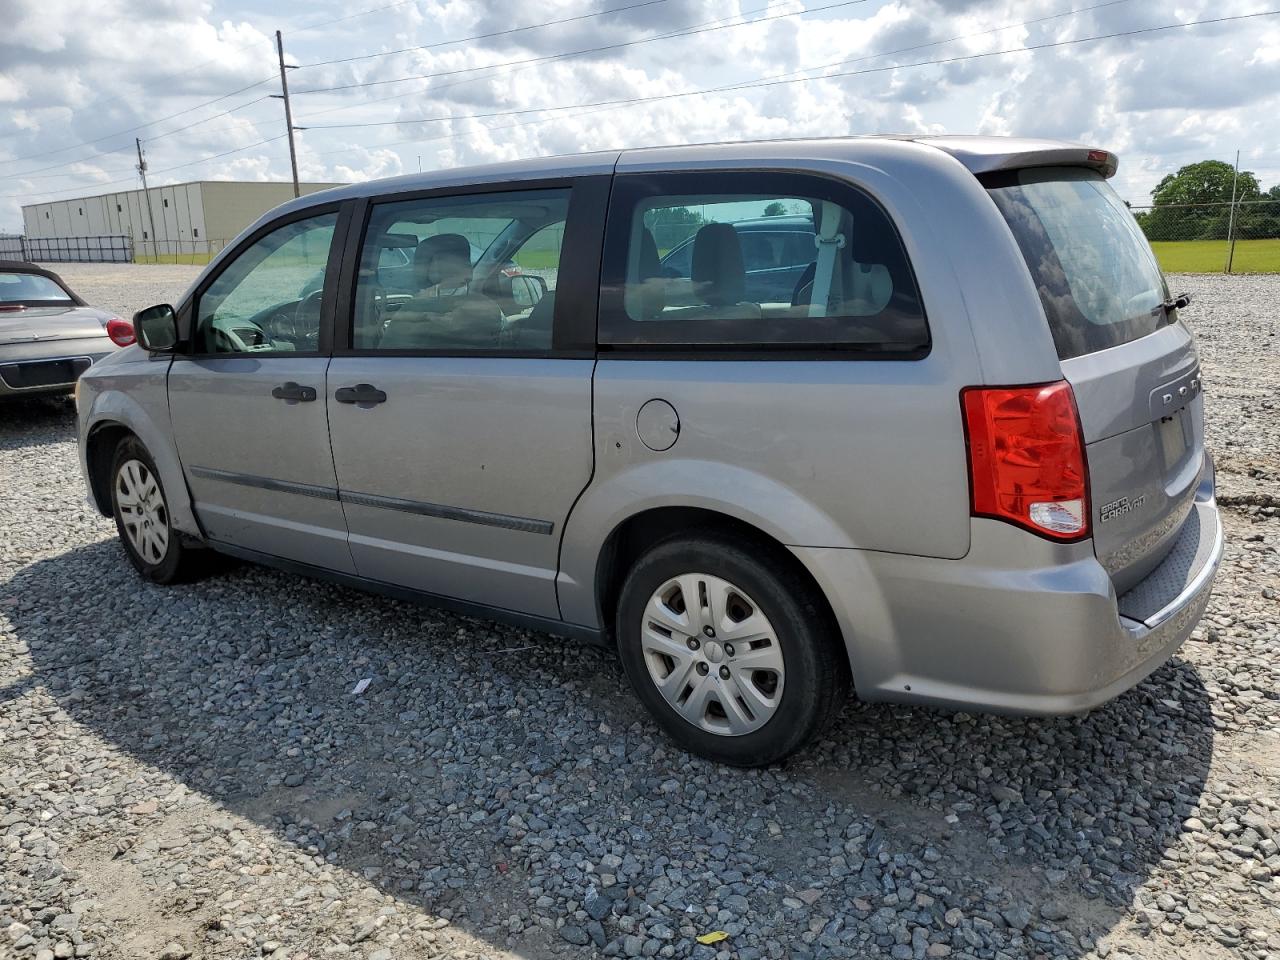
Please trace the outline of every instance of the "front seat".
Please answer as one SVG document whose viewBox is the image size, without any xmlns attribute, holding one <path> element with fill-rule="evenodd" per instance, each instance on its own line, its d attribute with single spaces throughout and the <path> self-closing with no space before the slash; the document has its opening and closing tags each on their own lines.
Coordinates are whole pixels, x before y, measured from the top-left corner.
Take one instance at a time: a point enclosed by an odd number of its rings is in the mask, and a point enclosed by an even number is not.
<svg viewBox="0 0 1280 960">
<path fill-rule="evenodd" d="M 416 277 L 422 288 L 416 296 L 400 308 L 382 338 L 380 346 L 385 349 L 460 349 L 497 346 L 503 322 L 503 313 L 494 301 L 470 290 L 473 273 L 468 239 L 460 234 L 441 234 L 421 240 L 415 251 L 414 268 Z"/>
<path fill-rule="evenodd" d="M 735 227 L 726 223 L 711 223 L 700 228 L 695 236 L 692 253 L 691 279 L 694 296 L 705 305 L 671 312 L 665 315 L 679 319 L 758 319 L 762 316 L 759 304 L 744 302 L 746 274 L 741 242 Z"/>
<path fill-rule="evenodd" d="M 470 245 L 464 235 L 453 233 L 426 237 L 417 244 L 414 256 L 414 271 L 421 295 L 440 296 L 442 289 L 452 290 L 468 284 L 471 279 Z"/>
</svg>

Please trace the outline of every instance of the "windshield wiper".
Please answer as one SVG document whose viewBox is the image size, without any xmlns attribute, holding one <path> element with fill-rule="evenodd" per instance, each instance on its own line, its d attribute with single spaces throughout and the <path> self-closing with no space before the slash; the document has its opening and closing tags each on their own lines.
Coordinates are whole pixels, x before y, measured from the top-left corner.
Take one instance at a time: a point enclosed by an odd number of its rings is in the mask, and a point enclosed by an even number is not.
<svg viewBox="0 0 1280 960">
<path fill-rule="evenodd" d="M 1191 294 L 1185 292 L 1162 302 L 1160 305 L 1164 310 L 1166 314 L 1178 309 L 1186 308 L 1191 302 L 1192 298 Z"/>
</svg>

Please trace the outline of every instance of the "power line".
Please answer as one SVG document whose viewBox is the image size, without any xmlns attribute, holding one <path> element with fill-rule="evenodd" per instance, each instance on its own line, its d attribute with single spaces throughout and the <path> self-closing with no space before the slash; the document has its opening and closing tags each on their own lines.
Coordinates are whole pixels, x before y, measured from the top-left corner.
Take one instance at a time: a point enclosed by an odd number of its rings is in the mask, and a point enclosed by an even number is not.
<svg viewBox="0 0 1280 960">
<path fill-rule="evenodd" d="M 424 79 L 467 72 L 495 71 L 484 75 L 442 84 L 436 84 L 425 90 L 417 89 L 384 97 L 372 98 L 351 103 L 346 103 L 309 114 L 309 117 L 321 116 L 412 96 L 419 96 L 466 84 L 523 71 L 545 61 L 580 56 L 602 48 L 592 48 L 585 51 L 576 51 L 519 61 L 504 61 L 409 79 Z M 746 21 L 730 24 L 726 21 L 735 20 L 739 17 L 767 11 L 770 7 L 766 6 L 729 17 L 722 17 L 690 24 L 679 30 L 630 41 L 630 45 L 683 36 L 685 31 L 713 24 L 725 23 L 731 26 L 745 25 Z M 790 15 L 798 15 L 808 12 L 817 12 L 823 8 L 814 8 L 814 11 L 797 11 Z M 850 2 L 862 2 L 862 0 L 850 0 Z"/>
<path fill-rule="evenodd" d="M 820 79 L 828 80 L 925 66 L 944 65 L 1125 37 L 1129 37 L 1190 27 L 1238 21 L 1280 14 L 1280 9 L 1260 12 L 1128 30 L 1113 33 L 959 56 L 826 74 L 819 77 L 801 77 L 731 84 L 717 87 L 642 97 L 627 98 L 454 116 L 407 118 L 385 121 L 372 121 L 344 124 L 311 124 L 309 129 L 350 129 L 512 116 L 607 106 L 631 105 L 701 95 L 708 93 L 786 85 Z"/>
<path fill-rule="evenodd" d="M 953 42 L 1040 23 L 1102 8 L 1132 2 L 1132 0 L 1106 0 L 1099 3 L 1054 14 L 927 43 L 870 54 L 855 58 L 768 75 L 764 79 L 787 77 L 822 69 L 920 50 Z M 424 90 L 417 90 L 341 105 L 309 114 L 307 119 L 413 96 L 433 95 L 442 90 L 527 70 L 536 64 L 500 70 L 478 77 L 432 86 Z M 645 39 L 639 42 L 682 36 L 681 30 Z M 690 25 L 689 29 L 734 18 L 719 18 Z M 471 68 L 478 71 L 505 66 L 507 64 L 493 64 L 486 67 Z M 754 13 L 766 11 L 767 6 L 749 12 Z M 578 56 L 580 53 L 566 53 L 564 57 Z M 812 13 L 826 8 L 815 8 Z"/>
<path fill-rule="evenodd" d="M 392 3 L 324 21 L 309 26 L 295 27 L 290 29 L 291 34 L 313 31 L 328 26 L 348 21 L 372 14 L 399 7 L 416 2 L 416 0 L 398 0 Z"/>
<path fill-rule="evenodd" d="M 872 60 L 939 45 L 1000 32 L 1005 30 L 1031 26 L 1051 20 L 1121 4 L 1130 3 L 1130 0 L 1103 0 L 1103 3 L 1093 4 L 1023 21 L 1016 23 L 1007 23 L 1000 27 L 994 27 L 941 40 L 893 50 L 885 50 L 868 54 L 849 60 L 841 60 L 834 64 L 819 64 L 778 74 L 768 74 L 759 81 L 785 77 L 849 63 L 857 63 L 864 60 Z M 386 143 L 379 143 L 379 147 L 407 146 L 411 143 L 432 143 L 476 136 L 470 133 L 446 133 L 435 137 L 418 137 Z M 517 123 L 508 123 L 484 126 L 485 131 L 499 131 L 543 123 L 551 123 L 557 116 L 545 116 L 535 120 L 521 120 Z M 739 81 L 722 86 L 706 88 L 708 90 L 694 92 L 708 93 L 735 90 L 748 87 L 748 83 Z M 592 115 L 620 109 L 628 104 L 602 106 L 586 111 L 587 115 Z M 336 154 L 348 154 L 359 147 L 341 147 L 336 150 L 321 151 L 315 156 L 332 156 Z M 824 79 L 824 77 L 807 77 L 803 79 Z M 433 92 L 441 87 L 434 87 L 428 92 Z M 455 84 L 443 84 L 444 88 Z M 679 96 L 687 96 L 686 92 Z"/>
<path fill-rule="evenodd" d="M 444 84 L 431 88 L 430 92 L 506 73 L 517 72 L 537 63 L 558 59 L 580 56 L 604 50 L 613 49 L 684 36 L 706 31 L 699 29 L 711 24 L 717 24 L 732 18 L 719 18 L 694 24 L 680 30 L 645 38 L 592 48 L 519 61 L 493 64 L 438 74 L 406 79 L 429 79 L 434 76 L 454 75 L 459 73 L 492 70 L 505 67 L 511 68 L 497 73 L 492 73 L 485 77 L 472 78 L 451 84 Z M 883 53 L 874 54 L 816 67 L 810 67 L 777 75 L 781 77 L 814 69 L 824 69 L 828 66 L 847 64 L 899 53 L 912 51 L 984 34 L 1011 28 L 1013 26 L 1024 26 L 1098 8 L 1129 2 L 1129 0 L 1110 0 L 1106 2 L 1075 10 L 1026 21 L 1020 24 L 1008 25 L 977 33 L 969 34 Z M 586 14 L 555 21 L 486 34 L 477 35 L 473 38 L 461 38 L 427 46 L 436 46 L 471 39 L 501 35 L 542 26 L 599 16 L 606 13 L 621 11 L 663 2 L 667 0 L 645 0 L 641 3 L 612 8 L 592 14 Z M 128 148 L 122 147 L 114 150 L 98 151 L 88 156 L 19 173 L 12 175 L 24 179 L 52 179 L 57 177 L 36 177 L 32 175 L 89 161 L 95 158 L 125 152 Z M 148 138 L 149 141 L 171 136 L 250 107 L 267 99 L 265 95 L 232 108 L 175 129 L 156 134 Z M 723 28 L 746 25 L 750 23 L 757 23 L 786 16 L 792 16 L 823 11 L 835 7 L 846 6 L 864 0 L 848 0 L 844 2 L 764 18 L 754 21 L 741 21 L 736 23 L 726 24 Z M 404 5 L 414 0 L 402 0 L 402 2 L 371 9 L 304 28 L 309 30 L 387 9 Z M 149 126 L 165 121 L 227 98 L 245 90 L 261 85 L 264 81 L 259 82 L 231 93 L 153 122 Z M 321 111 L 310 116 L 317 116 L 374 103 L 383 102 L 414 94 L 422 91 L 416 91 L 406 94 L 398 94 L 391 97 L 340 106 L 326 111 Z M 109 135 L 87 143 L 95 143 L 107 139 L 113 135 Z M 142 127 L 136 127 L 119 133 L 132 132 Z M 752 12 L 760 12 L 769 8 L 765 7 Z M 62 151 L 54 151 L 50 156 Z M 74 176 L 74 174 L 65 174 L 64 176 Z M 321 92 L 319 91 L 301 91 L 305 92 Z M 21 158 L 10 158 L 15 161 Z"/>
<path fill-rule="evenodd" d="M 1131 2 L 1133 0 L 1106 0 L 1098 3 L 1032 19 L 934 41 L 877 53 L 863 55 L 858 57 L 806 67 L 769 76 L 762 79 L 772 79 L 789 77 L 804 73 L 876 59 L 911 52 L 996 33 L 1015 28 L 1032 26 L 1049 21 Z"/>
<path fill-rule="evenodd" d="M 10 163 L 53 156 L 80 147 L 93 145 L 115 137 L 139 131 L 214 104 L 274 80 L 272 76 L 230 92 L 212 100 L 206 101 L 165 117 L 129 128 L 122 129 L 95 139 L 40 153 L 1 159 L 0 163 Z M 418 49 L 499 36 L 546 26 L 598 17 L 604 14 L 623 11 L 668 2 L 670 0 L 643 0 L 639 2 L 589 14 L 585 14 L 532 25 L 431 44 Z M 370 14 L 405 5 L 416 0 L 401 0 L 399 2 L 324 21 L 307 27 L 298 28 L 297 32 L 310 31 Z M 247 103 L 188 125 L 147 138 L 151 140 L 169 136 L 252 105 L 266 98 L 261 97 Z M 111 151 L 100 151 L 83 158 L 40 168 L 25 173 L 32 174 L 85 162 L 95 157 L 121 152 L 128 148 L 122 148 Z M 243 49 L 251 44 L 245 44 L 232 49 Z M 110 100 L 94 101 L 90 106 Z M 381 56 L 390 54 L 373 54 L 369 57 Z M 850 2 L 865 2 L 865 0 L 850 0 Z M 325 63 L 346 61 L 323 61 Z M 317 63 L 306 66 L 321 65 Z"/>
<path fill-rule="evenodd" d="M 399 0 L 393 3 L 326 20 L 312 25 L 292 28 L 292 33 L 309 32 L 328 26 L 415 2 L 417 0 Z M 223 56 L 215 56 L 197 64 L 188 66 L 181 71 L 160 76 L 158 80 L 173 80 L 189 76 L 204 67 L 220 61 Z M 274 79 L 274 75 L 249 86 L 197 106 L 152 123 L 158 123 L 233 95 Z M 225 52 L 240 51 L 263 42 L 269 42 L 270 38 L 265 35 L 258 39 L 232 46 Z M 83 109 L 87 110 L 100 104 L 115 102 L 125 98 L 123 94 L 94 100 Z M 74 146 L 90 145 L 112 136 L 135 131 L 143 127 L 136 127 Z M 53 155 L 68 148 L 32 155 L 36 157 Z M 28 157 L 0 159 L 0 163 L 32 158 Z M 21 131 L 0 135 L 0 139 L 19 135 Z"/>
<path fill-rule="evenodd" d="M 452 117 L 389 121 L 384 123 L 327 125 L 334 129 L 438 121 L 449 119 L 464 120 L 580 109 L 595 113 L 635 104 L 721 92 L 776 86 L 822 79 L 835 79 L 916 67 L 962 62 L 1197 26 L 1252 19 L 1280 14 L 1280 9 L 1247 14 L 1162 25 L 988 52 L 884 66 L 811 77 L 797 77 L 788 79 L 764 78 L 753 81 L 742 81 L 710 88 L 646 97 L 625 98 L 584 104 L 567 105 Z M 1109 0 L 1102 3 L 1036 19 L 904 49 L 910 50 L 1031 24 L 1121 3 L 1127 0 Z M 219 154 L 156 171 L 162 173 L 200 164 L 282 139 L 283 134 Z M 455 133 L 435 137 L 410 139 L 376 146 L 383 147 L 475 136 L 470 133 Z M 555 117 L 546 117 L 512 124 L 489 126 L 484 130 L 497 130 L 552 121 Z M 844 64 L 891 55 L 902 51 L 890 51 L 838 62 Z M 316 154 L 322 156 L 351 152 L 359 147 L 346 147 Z M 100 187 L 130 181 L 109 181 L 90 186 Z M 52 193 L 65 193 L 78 188 L 68 188 L 34 196 L 46 196 Z M 829 64 L 802 70 L 824 69 Z M 17 192 L 0 196 L 24 196 Z"/>
<path fill-rule="evenodd" d="M 133 133 L 227 99 L 276 79 L 273 75 L 228 93 L 161 118 L 116 131 L 91 140 L 48 151 L 0 160 L 0 163 L 11 163 L 31 159 L 53 156 L 79 147 L 90 146 L 115 137 Z"/>
<path fill-rule="evenodd" d="M 760 18 L 753 21 L 742 21 L 709 28 L 707 24 L 716 24 L 731 18 L 719 18 L 698 23 L 682 30 L 645 38 L 576 51 L 523 60 L 444 72 L 440 74 L 416 77 L 400 78 L 404 80 L 419 79 L 429 79 L 433 76 L 446 76 L 504 67 L 513 67 L 559 59 L 587 55 L 593 53 L 616 49 L 672 38 L 707 32 L 712 29 L 723 29 L 787 17 L 802 15 L 865 2 L 867 0 L 842 0 L 834 4 Z M 607 10 L 516 28 L 447 41 L 427 46 L 435 46 L 509 34 L 539 27 L 586 19 L 612 13 L 668 2 L 668 0 L 642 0 L 642 2 L 611 8 Z M 79 146 L 88 146 L 116 136 L 134 132 L 166 121 L 228 98 L 237 94 L 261 85 L 268 80 L 263 80 L 210 101 L 197 105 L 164 118 L 101 137 L 97 139 L 35 156 L 51 156 Z M 99 151 L 84 157 L 14 174 L 12 176 L 25 179 L 35 179 L 32 175 L 59 168 L 87 162 L 97 157 L 125 152 L 126 148 L 120 148 L 115 150 Z M 268 98 L 263 96 L 214 115 L 172 130 L 166 131 L 147 138 L 150 141 L 173 135 L 249 107 Z M 325 22 L 306 29 L 315 29 L 328 24 L 404 4 L 399 3 L 334 20 Z M 303 93 L 328 92 L 323 89 L 294 91 L 295 96 Z M 14 162 L 32 157 L 18 157 L 0 162 Z M 332 89 L 346 89 L 345 86 Z M 380 81 L 384 83 L 400 81 Z M 308 64 L 312 66 L 319 64 Z"/>
<path fill-rule="evenodd" d="M 253 143 L 199 159 L 151 171 L 152 176 L 206 163 L 284 139 L 287 134 L 279 134 Z M 65 194 L 88 188 L 97 188 L 132 183 L 135 178 L 129 177 L 117 180 L 106 181 L 49 191 L 39 194 L 29 194 L 22 192 L 0 194 L 0 197 L 24 197 L 30 199 L 50 196 L 54 194 Z"/>
<path fill-rule="evenodd" d="M 613 13 L 622 12 L 669 2 L 669 0 L 640 0 L 642 1 L 590 13 L 578 15 L 480 34 L 381 52 L 300 64 L 299 69 L 312 67 L 347 63 L 395 55 L 403 53 L 437 48 L 454 44 L 494 38 L 546 27 L 590 19 Z"/>
<path fill-rule="evenodd" d="M 25 171 L 9 173 L 7 177 L 24 180 L 37 179 L 54 179 L 60 177 L 76 176 L 69 173 L 42 176 L 32 176 L 47 171 L 89 162 L 99 157 L 108 156 L 132 151 L 133 147 L 125 146 L 119 148 L 98 151 L 87 156 Z M 271 98 L 265 95 L 225 111 L 180 127 L 150 136 L 146 139 L 148 143 L 174 135 L 250 107 Z"/>
<path fill-rule="evenodd" d="M 469 68 L 468 70 L 452 71 L 441 74 L 441 76 L 480 70 L 491 70 L 497 67 L 518 67 L 522 65 L 557 59 L 580 56 L 605 50 L 616 49 L 666 39 L 707 32 L 711 29 L 724 29 L 788 17 L 820 12 L 831 9 L 866 2 L 866 0 L 840 0 L 840 2 L 802 10 L 760 18 L 752 21 L 741 21 L 733 23 L 726 23 L 722 26 L 707 28 L 711 24 L 721 24 L 724 20 L 735 19 L 723 17 L 696 23 L 687 28 L 669 33 L 589 49 L 536 58 L 530 60 L 493 64 L 483 67 Z M 545 23 L 480 35 L 470 38 L 461 38 L 451 41 L 445 41 L 440 44 L 434 44 L 429 46 L 438 46 L 444 43 L 455 43 L 470 39 L 477 39 L 513 33 L 518 31 L 532 29 L 538 26 L 544 26 L 596 17 L 606 13 L 613 13 L 666 2 L 669 0 L 642 0 L 644 2 L 611 8 L 607 10 L 594 13 L 575 16 Z M 249 107 L 268 98 L 268 96 L 263 96 L 225 111 L 169 131 L 163 132 L 147 139 L 148 141 L 170 136 Z M 51 179 L 62 176 L 74 176 L 74 174 L 63 174 L 50 177 L 33 177 L 28 175 L 85 162 L 99 156 L 104 156 L 120 152 L 124 152 L 124 148 L 111 151 L 100 151 L 87 157 L 48 166 L 12 175 L 17 178 L 24 179 Z M 189 112 L 207 104 L 201 104 L 173 116 Z M 444 84 L 438 88 L 445 88 L 459 84 Z M 240 90 L 224 96 L 220 100 L 244 90 Z M 765 7 L 753 12 L 758 12 L 769 9 Z M 169 117 L 155 122 L 151 125 L 162 122 Z M 472 80 L 460 81 L 461 83 L 468 82 L 478 78 L 472 78 Z M 398 6 L 404 4 L 393 4 L 389 6 Z M 305 92 L 322 92 L 320 91 L 301 91 Z M 66 188 L 71 191 L 77 188 Z M 260 82 L 252 86 L 259 86 Z M 377 11 L 364 11 L 368 13 Z M 337 18 L 341 20 L 350 18 Z M 99 139 L 107 139 L 107 136 Z M 387 7 L 376 9 L 387 9 Z M 351 15 L 358 16 L 363 14 Z"/>
<path fill-rule="evenodd" d="M 816 70 L 890 56 L 934 46 L 1036 24 L 1098 9 L 1130 2 L 1132 0 L 1105 0 L 1103 2 L 1054 14 L 927 43 L 869 54 L 848 60 L 805 67 L 777 74 L 766 75 L 758 79 L 762 81 L 794 76 Z M 413 144 L 458 139 L 473 136 L 467 133 L 454 133 L 426 138 L 414 138 L 377 145 L 383 148 Z M 558 118 L 550 117 L 483 127 L 488 132 L 544 123 Z M 697 92 L 710 93 L 743 88 L 742 80 Z M 624 103 L 616 105 L 608 105 L 586 111 L 589 116 L 618 109 L 629 104 Z M 314 154 L 320 157 L 352 152 L 360 148 L 345 147 Z M 415 94 L 429 93 L 475 80 L 469 80 L 432 87 L 426 91 L 414 91 Z M 370 101 L 337 108 L 342 109 L 364 105 Z M 398 94 L 388 99 L 398 99 L 408 94 Z M 825 79 L 823 77 L 803 78 L 809 80 Z"/>
<path fill-rule="evenodd" d="M 788 12 L 760 17 L 754 20 L 723 23 L 724 18 L 708 21 L 674 32 L 592 47 L 570 52 L 474 67 L 461 68 L 433 73 L 307 89 L 296 91 L 295 95 L 323 93 L 437 78 L 499 67 L 533 64 L 636 46 L 660 40 L 711 32 L 815 13 L 867 2 L 867 0 L 841 0 L 835 3 Z"/>
</svg>

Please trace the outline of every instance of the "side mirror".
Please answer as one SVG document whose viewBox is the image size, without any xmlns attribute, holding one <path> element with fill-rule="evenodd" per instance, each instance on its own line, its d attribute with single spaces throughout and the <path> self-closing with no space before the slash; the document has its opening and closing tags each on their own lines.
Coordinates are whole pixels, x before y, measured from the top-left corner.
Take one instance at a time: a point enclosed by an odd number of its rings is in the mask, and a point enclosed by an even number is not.
<svg viewBox="0 0 1280 960">
<path fill-rule="evenodd" d="M 175 351 L 179 341 L 177 317 L 173 307 L 167 304 L 160 304 L 144 309 L 133 316 L 133 325 L 139 344 L 148 351 L 158 353 L 170 353 Z"/>
<path fill-rule="evenodd" d="M 530 274 L 523 274 L 512 278 L 512 299 L 518 305 L 524 307 L 532 307 L 542 300 L 547 292 L 547 283 L 541 276 Z"/>
</svg>

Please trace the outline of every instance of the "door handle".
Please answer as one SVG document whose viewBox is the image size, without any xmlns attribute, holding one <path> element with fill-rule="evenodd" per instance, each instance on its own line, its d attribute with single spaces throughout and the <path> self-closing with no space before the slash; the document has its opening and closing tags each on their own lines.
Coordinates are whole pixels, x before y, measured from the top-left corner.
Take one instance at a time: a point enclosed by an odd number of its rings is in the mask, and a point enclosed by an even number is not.
<svg viewBox="0 0 1280 960">
<path fill-rule="evenodd" d="M 291 380 L 283 384 L 275 386 L 271 392 L 272 398 L 290 401 L 308 402 L 317 400 L 317 392 L 314 387 L 301 385 Z"/>
<path fill-rule="evenodd" d="M 369 405 L 385 403 L 388 395 L 383 391 L 368 383 L 361 383 L 351 387 L 338 388 L 335 392 L 335 398 L 339 403 Z"/>
</svg>

